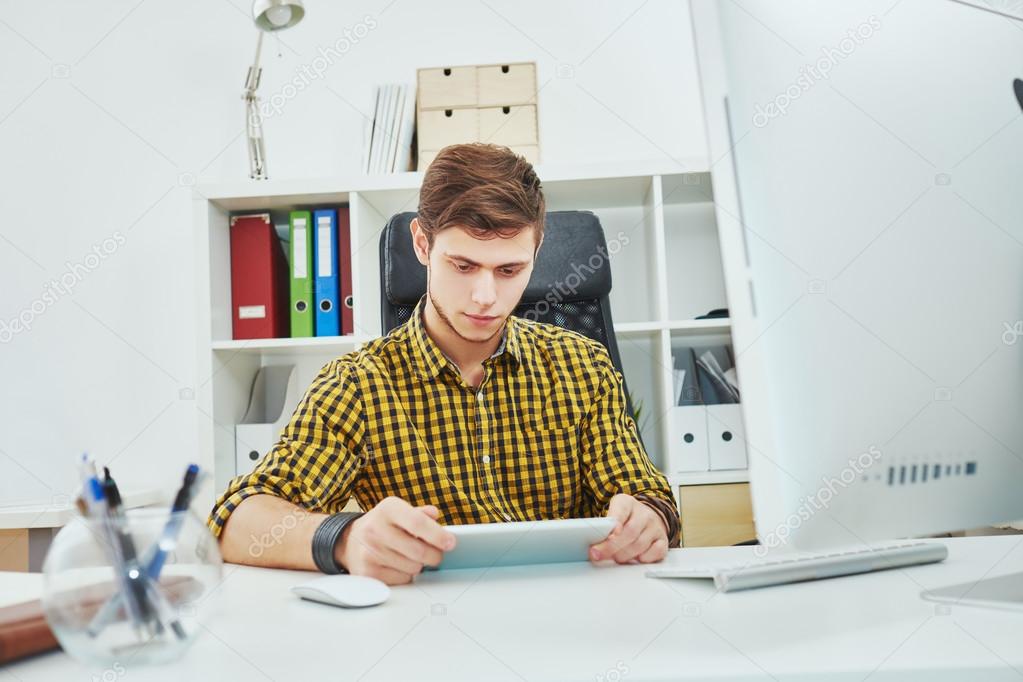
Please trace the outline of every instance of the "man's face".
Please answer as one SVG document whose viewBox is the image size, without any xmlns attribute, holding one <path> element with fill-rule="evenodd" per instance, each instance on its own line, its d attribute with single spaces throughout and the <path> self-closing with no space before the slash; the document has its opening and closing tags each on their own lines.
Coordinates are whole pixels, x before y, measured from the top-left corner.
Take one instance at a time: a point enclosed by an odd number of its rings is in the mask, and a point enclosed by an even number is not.
<svg viewBox="0 0 1023 682">
<path fill-rule="evenodd" d="M 505 321 L 517 305 L 530 278 L 537 248 L 535 231 L 530 226 L 518 231 L 513 238 L 478 239 L 462 228 L 452 227 L 438 232 L 431 249 L 417 221 L 413 221 L 412 229 L 415 248 L 420 262 L 428 267 L 428 294 L 433 305 L 450 330 L 467 342 L 487 342 L 500 332 Z"/>
</svg>

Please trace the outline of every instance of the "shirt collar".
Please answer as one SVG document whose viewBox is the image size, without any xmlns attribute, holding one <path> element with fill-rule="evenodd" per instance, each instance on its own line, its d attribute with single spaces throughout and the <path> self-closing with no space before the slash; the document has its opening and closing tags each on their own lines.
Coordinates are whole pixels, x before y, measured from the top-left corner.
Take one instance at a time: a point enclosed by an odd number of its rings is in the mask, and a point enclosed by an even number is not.
<svg viewBox="0 0 1023 682">
<path fill-rule="evenodd" d="M 417 368 L 424 379 L 431 379 L 436 377 L 446 365 L 457 366 L 440 349 L 426 331 L 422 317 L 425 306 L 426 296 L 424 295 L 417 304 L 407 324 L 410 343 Z M 496 358 L 506 353 L 517 362 L 521 362 L 521 348 L 519 323 L 513 315 L 507 319 L 500 344 L 490 358 Z"/>
</svg>

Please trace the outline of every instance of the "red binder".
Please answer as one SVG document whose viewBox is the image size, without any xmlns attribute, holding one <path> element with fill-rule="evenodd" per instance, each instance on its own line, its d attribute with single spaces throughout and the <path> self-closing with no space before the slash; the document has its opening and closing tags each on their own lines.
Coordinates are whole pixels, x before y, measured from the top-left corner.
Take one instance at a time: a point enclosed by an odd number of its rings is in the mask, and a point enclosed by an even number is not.
<svg viewBox="0 0 1023 682">
<path fill-rule="evenodd" d="M 233 339 L 248 339 L 288 337 L 290 324 L 289 307 L 289 277 L 287 259 L 269 214 L 234 216 L 230 224 L 231 276 Z"/>
<path fill-rule="evenodd" d="M 346 335 L 354 334 L 354 310 L 352 284 L 352 261 L 350 227 L 350 212 L 349 207 L 340 207 L 338 211 L 338 246 L 340 262 L 339 269 L 341 278 L 339 287 L 341 319 L 341 334 Z"/>
</svg>

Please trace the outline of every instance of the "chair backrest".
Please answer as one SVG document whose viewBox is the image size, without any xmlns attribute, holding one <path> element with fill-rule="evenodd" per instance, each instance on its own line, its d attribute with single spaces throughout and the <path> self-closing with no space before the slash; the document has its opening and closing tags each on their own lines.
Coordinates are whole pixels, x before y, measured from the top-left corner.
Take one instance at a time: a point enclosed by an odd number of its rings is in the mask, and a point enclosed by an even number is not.
<svg viewBox="0 0 1023 682">
<path fill-rule="evenodd" d="M 540 250 L 529 282 L 514 314 L 524 318 L 552 324 L 579 333 L 604 344 L 616 369 L 624 374 L 614 332 L 609 300 L 611 288 L 611 271 L 605 237 L 597 215 L 584 211 L 560 211 L 546 213 L 544 244 Z M 416 213 L 406 212 L 393 216 L 382 233 L 380 243 L 381 300 L 381 326 L 384 334 L 407 322 L 415 306 L 426 291 L 427 283 L 426 269 L 415 256 L 409 226 Z M 634 415 L 627 389 L 626 398 L 628 413 Z"/>
</svg>

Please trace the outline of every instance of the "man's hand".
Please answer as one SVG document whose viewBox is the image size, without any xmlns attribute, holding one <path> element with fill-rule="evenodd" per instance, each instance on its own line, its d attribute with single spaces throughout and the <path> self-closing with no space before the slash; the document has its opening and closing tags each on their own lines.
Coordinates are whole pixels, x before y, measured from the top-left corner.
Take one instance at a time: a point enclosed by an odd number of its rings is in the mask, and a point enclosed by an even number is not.
<svg viewBox="0 0 1023 682">
<path fill-rule="evenodd" d="M 456 537 L 436 522 L 440 511 L 433 505 L 414 507 L 402 499 L 393 496 L 384 499 L 364 515 L 352 522 L 345 529 L 335 549 L 335 558 L 352 574 L 374 577 L 390 585 L 409 583 L 426 565 L 437 566 L 442 559 L 443 552 L 455 548 Z"/>
<path fill-rule="evenodd" d="M 641 563 L 651 563 L 658 562 L 665 558 L 668 547 L 667 529 L 663 518 L 657 511 L 630 495 L 618 494 L 611 499 L 607 516 L 616 519 L 618 523 L 608 538 L 590 547 L 590 558 L 594 561 L 613 558 L 619 565 L 636 559 Z"/>
</svg>

